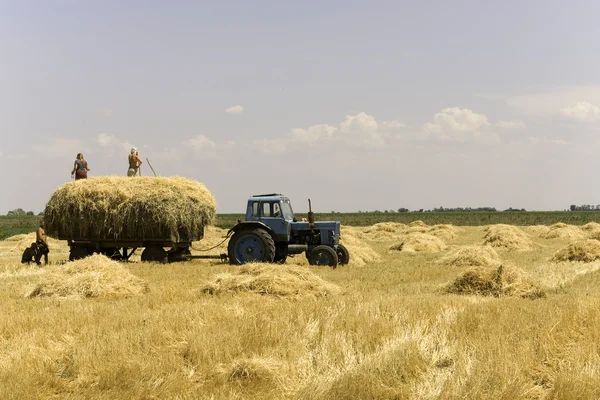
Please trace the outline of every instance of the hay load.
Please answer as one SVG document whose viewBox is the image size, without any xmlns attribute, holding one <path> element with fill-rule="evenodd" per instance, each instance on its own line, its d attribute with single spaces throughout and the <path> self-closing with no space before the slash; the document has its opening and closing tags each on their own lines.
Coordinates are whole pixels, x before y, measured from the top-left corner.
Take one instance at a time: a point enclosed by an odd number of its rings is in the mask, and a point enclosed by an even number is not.
<svg viewBox="0 0 600 400">
<path fill-rule="evenodd" d="M 523 271 L 509 265 L 501 265 L 497 268 L 488 269 L 478 268 L 466 272 L 450 283 L 443 288 L 445 292 L 450 294 L 471 295 L 487 296 L 492 297 L 517 296 L 534 299 L 546 296 L 544 292 L 536 285 L 532 283 L 530 279 Z"/>
<path fill-rule="evenodd" d="M 557 223 L 550 226 L 548 231 L 540 237 L 547 239 L 559 239 L 576 240 L 580 240 L 584 238 L 584 234 L 580 228 L 572 225 L 568 225 L 563 223 Z"/>
<path fill-rule="evenodd" d="M 535 247 L 533 242 L 527 234 L 515 226 L 501 224 L 486 226 L 484 240 L 483 244 L 486 245 L 497 248 L 503 248 L 509 250 L 526 251 L 531 250 Z"/>
<path fill-rule="evenodd" d="M 201 293 L 215 294 L 247 292 L 278 297 L 324 297 L 333 295 L 341 292 L 339 287 L 324 280 L 313 273 L 306 267 L 296 266 L 277 265 L 266 263 L 250 263 L 242 265 L 235 273 L 223 273 L 216 275 L 214 279 L 200 288 Z"/>
<path fill-rule="evenodd" d="M 199 182 L 180 177 L 137 177 L 133 178 L 112 176 L 84 179 L 66 183 L 57 189 L 51 197 L 44 212 L 47 233 L 52 236 L 65 239 L 137 239 L 170 238 L 175 242 L 186 241 L 201 237 L 203 227 L 213 221 L 216 210 L 216 202 L 209 190 Z"/>
<path fill-rule="evenodd" d="M 407 236 L 403 241 L 392 245 L 389 249 L 390 252 L 426 253 L 433 253 L 445 250 L 447 247 L 443 241 L 437 237 L 429 234 L 420 233 L 416 233 Z"/>
<path fill-rule="evenodd" d="M 48 267 L 45 274 L 40 276 L 40 282 L 25 296 L 30 298 L 39 297 L 92 298 L 98 297 L 109 298 L 116 298 L 136 296 L 148 292 L 148 286 L 146 282 L 130 273 L 121 263 L 114 261 L 103 255 L 94 255 L 84 259 L 62 265 Z"/>
<path fill-rule="evenodd" d="M 560 250 L 553 256 L 552 261 L 567 261 L 590 262 L 600 259 L 600 241 L 593 239 L 588 239 L 572 243 Z"/>
<path fill-rule="evenodd" d="M 455 267 L 481 267 L 498 266 L 502 261 L 497 252 L 491 246 L 485 246 L 474 245 L 470 246 L 462 246 L 451 252 L 436 262 L 439 264 Z"/>
</svg>

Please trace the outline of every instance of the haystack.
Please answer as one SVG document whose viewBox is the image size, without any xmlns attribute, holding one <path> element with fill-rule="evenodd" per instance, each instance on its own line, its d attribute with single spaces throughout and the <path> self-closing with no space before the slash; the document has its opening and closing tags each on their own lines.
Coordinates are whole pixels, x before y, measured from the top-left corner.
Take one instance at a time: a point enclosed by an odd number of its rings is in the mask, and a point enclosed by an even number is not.
<svg viewBox="0 0 600 400">
<path fill-rule="evenodd" d="M 545 297 L 545 293 L 536 285 L 532 283 L 529 277 L 522 271 L 517 268 L 507 265 L 502 265 L 497 268 L 487 269 L 477 268 L 466 272 L 443 288 L 446 293 L 466 295 L 475 295 L 495 297 L 510 296 L 517 296 L 534 299 L 536 298 Z"/>
<path fill-rule="evenodd" d="M 439 224 L 430 227 L 427 232 L 431 235 L 435 236 L 443 240 L 451 240 L 456 239 L 457 236 L 455 227 L 451 225 L 447 224 Z"/>
<path fill-rule="evenodd" d="M 408 225 L 412 227 L 418 226 L 421 227 L 425 227 L 429 226 L 427 224 L 420 220 L 415 220 L 417 221 L 413 221 Z"/>
<path fill-rule="evenodd" d="M 278 297 L 325 297 L 341 292 L 339 287 L 322 279 L 310 271 L 307 267 L 261 263 L 251 263 L 242 265 L 235 273 L 224 273 L 216 275 L 214 279 L 206 284 L 200 289 L 202 293 L 213 294 L 247 292 Z"/>
<path fill-rule="evenodd" d="M 460 267 L 481 267 L 498 266 L 502 261 L 498 254 L 492 247 L 488 246 L 470 245 L 472 246 L 462 246 L 451 252 L 437 261 L 438 264 L 442 264 L 447 266 Z"/>
<path fill-rule="evenodd" d="M 371 226 L 364 229 L 364 233 L 369 233 L 378 231 L 383 232 L 387 232 L 394 233 L 398 231 L 398 230 L 405 229 L 406 225 L 401 223 L 387 222 L 383 222 L 381 223 L 377 223 Z"/>
<path fill-rule="evenodd" d="M 510 250 L 526 251 L 531 250 L 535 247 L 533 242 L 525 232 L 514 226 L 501 224 L 487 226 L 485 230 L 486 234 L 485 235 L 483 244 L 498 248 L 502 248 Z"/>
<path fill-rule="evenodd" d="M 103 255 L 93 255 L 86 258 L 65 264 L 46 268 L 46 273 L 40 276 L 40 282 L 25 296 L 30 298 L 37 297 L 68 297 L 83 298 L 106 297 L 110 298 L 127 297 L 138 295 L 148 292 L 148 286 L 146 282 L 130 273 L 121 263 L 114 261 Z"/>
<path fill-rule="evenodd" d="M 588 239 L 569 244 L 569 245 L 560 250 L 553 256 L 552 261 L 568 261 L 591 262 L 600 259 L 600 241 L 593 239 Z"/>
<path fill-rule="evenodd" d="M 133 178 L 112 176 L 86 179 L 66 183 L 57 189 L 51 197 L 44 211 L 45 215 L 46 230 L 49 235 L 60 238 L 97 239 L 109 238 L 132 239 L 170 238 L 175 241 L 185 241 L 200 237 L 202 227 L 213 222 L 216 210 L 216 200 L 204 185 L 196 181 L 180 177 L 137 177 Z"/>
<path fill-rule="evenodd" d="M 581 229 L 587 238 L 600 240 L 600 224 L 593 222 L 591 222 L 581 226 Z"/>
<path fill-rule="evenodd" d="M 341 242 L 348 250 L 350 254 L 350 266 L 364 266 L 367 264 L 381 261 L 381 257 L 371 246 L 361 239 L 361 232 L 352 227 L 342 226 L 341 231 Z"/>
<path fill-rule="evenodd" d="M 363 228 L 361 236 L 370 240 L 375 241 L 392 241 L 398 239 L 401 233 L 405 231 L 407 227 L 405 224 L 390 222 L 386 222 L 382 223 L 378 223 L 368 227 Z M 358 237 L 360 235 L 354 235 Z"/>
<path fill-rule="evenodd" d="M 558 239 L 579 240 L 583 239 L 584 235 L 582 231 L 579 227 L 562 223 L 557 223 L 550 226 L 548 231 L 540 237 L 547 239 Z"/>
<path fill-rule="evenodd" d="M 400 252 L 419 253 L 432 253 L 441 251 L 446 249 L 447 247 L 443 241 L 437 237 L 432 235 L 420 233 L 409 235 L 408 234 L 403 241 L 395 244 L 390 247 L 388 251 L 393 252 L 398 251 Z"/>
</svg>

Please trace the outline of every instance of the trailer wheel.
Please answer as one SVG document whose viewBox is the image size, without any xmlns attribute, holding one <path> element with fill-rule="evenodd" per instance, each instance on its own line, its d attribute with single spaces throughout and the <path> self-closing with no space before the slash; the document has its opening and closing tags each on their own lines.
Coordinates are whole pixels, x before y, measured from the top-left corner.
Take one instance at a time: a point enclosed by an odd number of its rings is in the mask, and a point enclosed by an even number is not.
<svg viewBox="0 0 600 400">
<path fill-rule="evenodd" d="M 231 238 L 228 245 L 228 256 L 231 264 L 239 265 L 251 262 L 273 262 L 275 258 L 275 244 L 273 239 L 269 233 L 263 229 L 258 228 L 253 230 L 242 230 L 235 233 Z"/>
<path fill-rule="evenodd" d="M 90 253 L 86 247 L 78 246 L 72 246 L 70 252 L 69 257 L 69 261 L 73 261 L 77 260 L 82 259 L 90 255 Z"/>
<path fill-rule="evenodd" d="M 339 244 L 336 251 L 338 258 L 339 265 L 344 265 L 348 264 L 350 260 L 350 256 L 349 252 L 345 246 L 341 244 Z"/>
<path fill-rule="evenodd" d="M 309 255 L 309 265 L 320 265 L 329 266 L 335 269 L 338 264 L 338 256 L 335 250 L 329 246 L 323 245 L 319 245 L 312 250 Z"/>
<path fill-rule="evenodd" d="M 167 263 L 167 253 L 162 247 L 158 246 L 150 246 L 145 248 L 141 255 L 141 261 L 146 262 L 152 262 Z"/>
</svg>

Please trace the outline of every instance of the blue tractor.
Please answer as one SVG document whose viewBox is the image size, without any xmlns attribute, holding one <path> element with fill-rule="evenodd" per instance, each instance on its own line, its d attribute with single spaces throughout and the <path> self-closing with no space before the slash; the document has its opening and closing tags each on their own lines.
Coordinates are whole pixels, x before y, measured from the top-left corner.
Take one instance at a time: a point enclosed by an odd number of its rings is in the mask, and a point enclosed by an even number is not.
<svg viewBox="0 0 600 400">
<path fill-rule="evenodd" d="M 348 250 L 340 242 L 340 221 L 322 222 L 315 222 L 310 200 L 309 204 L 308 221 L 297 221 L 288 198 L 280 194 L 264 194 L 250 197 L 248 200 L 245 221 L 240 221 L 230 230 L 229 234 L 233 233 L 228 245 L 228 257 L 231 264 L 242 264 L 250 262 L 267 262 L 284 263 L 289 255 L 305 253 L 310 265 L 322 265 L 334 268 L 348 263 L 350 258 Z"/>
</svg>

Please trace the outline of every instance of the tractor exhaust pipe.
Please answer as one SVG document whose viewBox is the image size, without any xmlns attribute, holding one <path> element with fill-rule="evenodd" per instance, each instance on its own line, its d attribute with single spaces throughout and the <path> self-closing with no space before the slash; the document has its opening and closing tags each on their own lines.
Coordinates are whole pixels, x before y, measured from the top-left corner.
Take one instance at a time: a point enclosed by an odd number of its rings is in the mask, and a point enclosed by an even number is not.
<svg viewBox="0 0 600 400">
<path fill-rule="evenodd" d="M 308 220 L 310 229 L 314 229 L 315 225 L 314 214 L 312 211 L 311 201 L 312 200 L 308 199 L 309 207 L 308 216 Z"/>
</svg>

